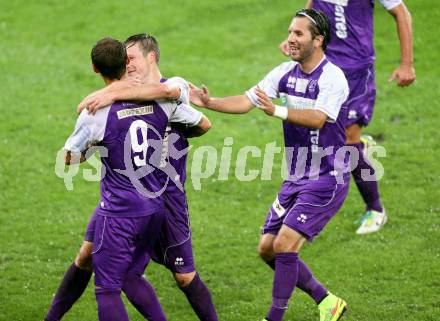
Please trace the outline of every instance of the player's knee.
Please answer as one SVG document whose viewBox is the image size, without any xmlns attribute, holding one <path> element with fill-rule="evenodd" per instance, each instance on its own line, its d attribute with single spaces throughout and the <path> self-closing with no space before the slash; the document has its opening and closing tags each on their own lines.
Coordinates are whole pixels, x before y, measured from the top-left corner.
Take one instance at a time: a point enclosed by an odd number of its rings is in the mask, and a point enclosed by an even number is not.
<svg viewBox="0 0 440 321">
<path fill-rule="evenodd" d="M 173 274 L 177 284 L 180 288 L 183 288 L 189 286 L 196 274 L 195 270 L 194 272 L 186 273 L 175 273 Z"/>
<path fill-rule="evenodd" d="M 258 253 L 263 260 L 267 262 L 272 260 L 274 256 L 272 243 L 270 243 L 260 242 L 257 249 Z"/>
<path fill-rule="evenodd" d="M 92 256 L 91 252 L 87 248 L 81 247 L 81 248 L 75 260 L 75 265 L 79 268 L 83 270 L 92 271 L 93 267 L 92 266 Z"/>
<path fill-rule="evenodd" d="M 349 144 L 355 144 L 360 142 L 360 138 L 362 133 L 362 129 L 358 124 L 354 124 L 346 128 L 346 143 Z"/>
</svg>

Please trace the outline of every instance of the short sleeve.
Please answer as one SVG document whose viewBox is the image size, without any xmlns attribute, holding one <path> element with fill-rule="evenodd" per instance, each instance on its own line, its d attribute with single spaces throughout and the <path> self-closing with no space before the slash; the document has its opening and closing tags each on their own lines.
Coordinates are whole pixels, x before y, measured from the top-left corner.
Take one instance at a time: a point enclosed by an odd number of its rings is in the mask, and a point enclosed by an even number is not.
<svg viewBox="0 0 440 321">
<path fill-rule="evenodd" d="M 349 92 L 348 84 L 344 74 L 341 69 L 330 63 L 325 67 L 321 76 L 318 82 L 319 89 L 319 93 L 315 103 L 315 109 L 324 112 L 328 116 L 330 121 L 334 122 L 337 118 L 342 105 L 347 99 Z"/>
<path fill-rule="evenodd" d="M 170 115 L 169 121 L 172 122 L 185 124 L 189 126 L 194 126 L 198 125 L 203 115 L 201 112 L 192 107 L 188 104 L 183 103 L 179 105 L 178 105 Z"/>
<path fill-rule="evenodd" d="M 178 102 L 189 104 L 189 93 L 190 89 L 188 84 L 186 80 L 180 77 L 171 77 L 173 78 L 169 78 L 166 82 L 166 84 L 172 87 L 176 87 L 180 89 L 180 97 L 176 100 L 178 100 Z"/>
<path fill-rule="evenodd" d="M 389 11 L 390 10 L 394 8 L 403 3 L 403 1 L 401 0 L 379 0 L 379 1 L 385 9 Z"/>
<path fill-rule="evenodd" d="M 96 143 L 102 141 L 105 132 L 105 128 L 110 107 L 105 108 L 101 109 L 94 115 L 89 114 L 87 110 L 85 109 L 82 111 L 77 120 L 75 128 L 73 132 L 67 140 L 64 146 L 64 149 L 73 153 L 79 153 L 83 152 Z"/>
<path fill-rule="evenodd" d="M 255 86 L 254 86 L 245 93 L 246 95 L 255 106 L 258 106 L 258 99 L 255 93 L 255 88 L 258 87 L 264 91 L 269 98 L 274 99 L 279 98 L 279 83 L 282 77 L 292 69 L 296 62 L 287 62 L 282 64 L 275 68 L 271 71 Z"/>
</svg>

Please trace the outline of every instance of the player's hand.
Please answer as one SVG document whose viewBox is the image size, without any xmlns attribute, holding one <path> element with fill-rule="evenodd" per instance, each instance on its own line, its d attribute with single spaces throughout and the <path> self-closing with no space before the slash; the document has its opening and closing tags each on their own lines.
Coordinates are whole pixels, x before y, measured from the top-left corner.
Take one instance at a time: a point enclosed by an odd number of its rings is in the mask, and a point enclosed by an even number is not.
<svg viewBox="0 0 440 321">
<path fill-rule="evenodd" d="M 258 107 L 264 111 L 267 115 L 274 116 L 275 106 L 272 101 L 267 95 L 261 88 L 257 87 L 255 90 L 255 94 L 257 95 L 259 103 Z"/>
<path fill-rule="evenodd" d="M 209 88 L 202 84 L 202 88 L 198 88 L 198 87 L 191 83 L 189 83 L 190 89 L 190 102 L 195 105 L 202 107 L 208 108 L 209 106 L 210 101 Z"/>
<path fill-rule="evenodd" d="M 396 68 L 390 77 L 388 81 L 390 82 L 395 81 L 399 87 L 403 87 L 411 85 L 414 81 L 416 77 L 415 73 L 415 69 L 413 68 L 412 64 L 402 64 L 397 68 Z"/>
<path fill-rule="evenodd" d="M 77 112 L 80 113 L 85 109 L 87 109 L 89 113 L 95 115 L 98 110 L 109 105 L 113 104 L 115 100 L 111 91 L 106 88 L 99 90 L 94 92 L 83 99 L 77 108 Z"/>
<path fill-rule="evenodd" d="M 288 42 L 287 39 L 285 40 L 284 41 L 280 43 L 279 48 L 284 55 L 286 56 L 290 56 L 290 47 Z"/>
</svg>

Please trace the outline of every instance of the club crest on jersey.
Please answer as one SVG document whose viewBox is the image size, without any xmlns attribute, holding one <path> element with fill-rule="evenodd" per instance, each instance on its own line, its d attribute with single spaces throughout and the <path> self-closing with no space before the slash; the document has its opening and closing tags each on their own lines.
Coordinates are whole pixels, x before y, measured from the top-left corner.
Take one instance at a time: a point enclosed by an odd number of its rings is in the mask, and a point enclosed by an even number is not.
<svg viewBox="0 0 440 321">
<path fill-rule="evenodd" d="M 314 93 L 316 89 L 317 83 L 318 85 L 318 80 L 310 80 L 308 89 L 310 93 Z"/>
</svg>

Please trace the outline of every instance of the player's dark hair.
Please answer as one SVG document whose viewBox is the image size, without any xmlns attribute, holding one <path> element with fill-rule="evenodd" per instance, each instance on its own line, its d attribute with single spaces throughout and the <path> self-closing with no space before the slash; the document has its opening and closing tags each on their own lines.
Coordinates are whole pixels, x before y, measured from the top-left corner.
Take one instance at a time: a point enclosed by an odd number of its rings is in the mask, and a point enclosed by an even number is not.
<svg viewBox="0 0 440 321">
<path fill-rule="evenodd" d="M 328 17 L 322 12 L 318 10 L 312 9 L 302 9 L 296 13 L 295 17 L 306 17 L 309 21 L 310 30 L 313 39 L 319 35 L 323 36 L 322 49 L 325 51 L 330 40 L 330 23 Z"/>
<path fill-rule="evenodd" d="M 128 48 L 136 44 L 139 44 L 139 46 L 144 56 L 148 56 L 146 55 L 151 52 L 155 52 L 156 59 L 156 63 L 158 64 L 160 59 L 160 49 L 157 40 L 152 36 L 146 33 L 144 33 L 135 35 L 129 37 L 125 40 L 124 45 Z"/>
<path fill-rule="evenodd" d="M 101 74 L 103 76 L 111 80 L 120 79 L 124 74 L 126 70 L 127 55 L 125 47 L 121 42 L 115 39 L 110 37 L 106 37 L 98 41 L 92 49 L 91 54 L 92 63 L 95 67 Z"/>
</svg>

